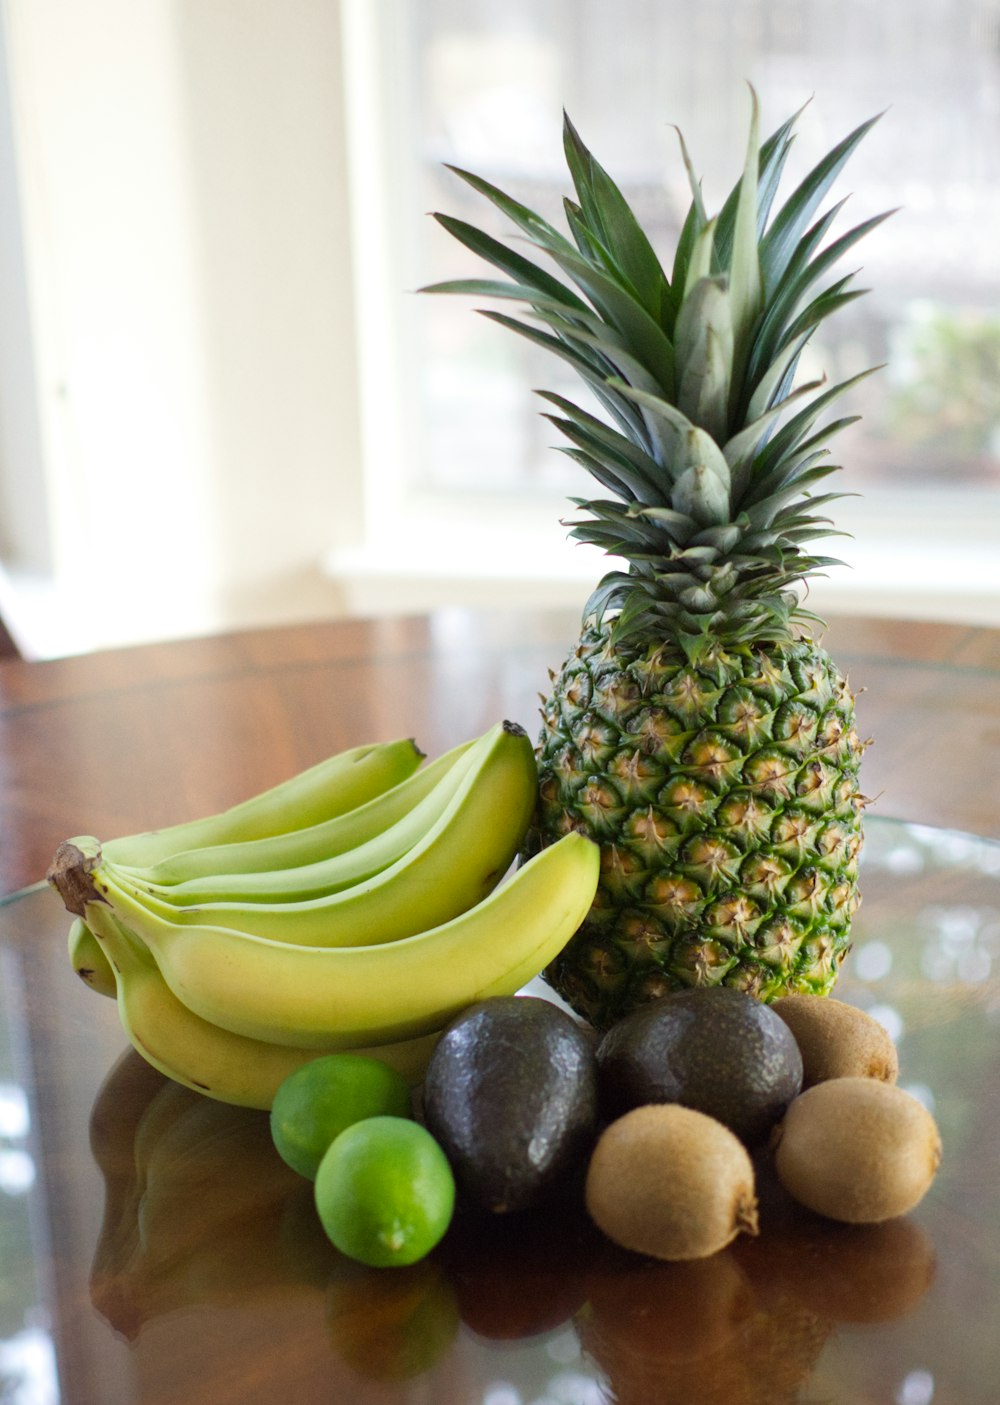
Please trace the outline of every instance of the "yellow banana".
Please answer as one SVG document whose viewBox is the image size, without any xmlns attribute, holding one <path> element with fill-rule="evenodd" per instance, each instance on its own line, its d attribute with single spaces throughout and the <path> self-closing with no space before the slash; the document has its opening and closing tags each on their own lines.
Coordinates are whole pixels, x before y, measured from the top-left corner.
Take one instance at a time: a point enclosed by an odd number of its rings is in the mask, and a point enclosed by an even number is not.
<svg viewBox="0 0 1000 1405">
<path fill-rule="evenodd" d="M 147 883 L 159 893 L 161 884 L 172 884 L 172 890 L 160 894 L 169 900 L 189 903 L 236 896 L 241 880 L 261 890 L 258 901 L 269 897 L 261 869 L 295 863 L 308 864 L 319 857 L 339 855 L 345 863 L 337 880 L 331 876 L 331 890 L 376 873 L 402 855 L 449 799 L 473 742 L 467 740 L 357 808 L 297 831 L 183 851 L 147 868 L 126 868 L 131 878 Z M 74 919 L 68 932 L 69 961 L 80 978 L 93 990 L 112 999 L 117 995 L 114 974 L 100 943 L 80 917 Z M 208 892 L 199 887 L 199 876 L 208 880 Z"/>
<path fill-rule="evenodd" d="M 596 894 L 600 847 L 574 831 L 533 857 L 480 903 L 445 924 L 404 939 L 362 947 L 323 947 L 292 945 L 208 925 L 184 925 L 167 920 L 109 881 L 84 904 L 84 916 L 106 943 L 125 924 L 144 944 L 178 1001 L 207 1021 L 248 1038 L 306 1047 L 348 1048 L 413 1038 L 438 1029 L 471 1002 L 489 995 L 514 993 L 546 967 L 576 931 Z M 140 950 L 134 938 L 126 943 L 127 955 Z"/>
<path fill-rule="evenodd" d="M 325 855 L 316 861 L 284 866 L 276 864 L 253 871 L 222 871 L 166 885 L 152 880 L 140 871 L 111 866 L 113 873 L 127 885 L 182 910 L 212 904 L 275 903 L 304 902 L 323 897 L 375 877 L 412 851 L 442 816 L 460 787 L 475 751 L 462 748 L 463 754 L 441 774 L 438 782 L 405 814 L 382 832 L 341 852 Z M 251 841 L 263 864 L 274 840 Z M 409 782 L 430 774 L 429 770 L 416 772 Z M 328 824 L 352 820 L 352 812 Z M 286 841 L 296 836 L 278 836 Z M 312 829 L 327 829 L 326 824 Z"/>
<path fill-rule="evenodd" d="M 107 903 L 92 903 L 90 915 L 91 927 L 102 943 L 116 976 L 118 1007 L 122 1025 L 133 1047 L 149 1064 L 174 1081 L 221 1102 L 269 1110 L 278 1086 L 289 1074 L 310 1059 L 330 1050 L 332 1046 L 306 1047 L 261 1041 L 232 1033 L 195 1014 L 170 991 L 148 951 L 123 928 Z M 439 1033 L 428 1028 L 417 1038 L 385 1047 L 368 1047 L 358 1050 L 384 1060 L 413 1082 L 420 1080 Z"/>
<path fill-rule="evenodd" d="M 155 885 L 195 884 L 198 879 L 227 874 L 255 874 L 262 871 L 300 866 L 345 853 L 374 839 L 402 820 L 438 786 L 467 753 L 474 743 L 468 740 L 420 768 L 395 785 L 357 807 L 299 830 L 184 850 L 147 867 L 128 867 L 132 876 Z"/>
<path fill-rule="evenodd" d="M 195 847 L 256 838 L 297 830 L 353 809 L 400 782 L 419 767 L 423 754 L 412 739 L 399 739 L 388 742 L 359 746 L 335 754 L 284 781 L 224 811 L 159 830 L 109 840 L 104 846 L 110 860 L 137 866 L 152 865 L 172 854 Z"/>
<path fill-rule="evenodd" d="M 343 890 L 296 902 L 206 902 L 181 908 L 150 893 L 95 852 L 90 878 L 99 893 L 110 883 L 163 919 L 180 925 L 215 926 L 291 944 L 317 946 L 365 946 L 405 938 L 447 921 L 481 901 L 500 881 L 518 851 L 531 817 L 537 790 L 537 773 L 531 742 L 518 724 L 503 722 L 490 729 L 474 745 L 456 791 L 436 821 L 408 853 L 372 877 Z"/>
<path fill-rule="evenodd" d="M 112 998 L 116 997 L 116 984 L 113 970 L 99 942 L 81 918 L 75 917 L 70 926 L 68 936 L 68 949 L 70 961 L 76 973 L 87 986 L 98 993 Z"/>
</svg>

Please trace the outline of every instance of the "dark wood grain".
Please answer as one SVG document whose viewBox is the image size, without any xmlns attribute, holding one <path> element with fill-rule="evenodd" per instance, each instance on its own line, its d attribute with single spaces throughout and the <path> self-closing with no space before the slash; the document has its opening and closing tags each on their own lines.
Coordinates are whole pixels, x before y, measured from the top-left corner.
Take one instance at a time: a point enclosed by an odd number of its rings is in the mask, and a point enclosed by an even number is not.
<svg viewBox="0 0 1000 1405">
<path fill-rule="evenodd" d="M 507 1380 L 528 1400 L 598 1374 L 617 1403 L 861 1398 L 890 1405 L 913 1370 L 932 1374 L 942 1399 L 985 1405 L 995 1399 L 997 1293 L 1000 1063 L 995 1020 L 1000 981 L 988 958 L 999 900 L 995 850 L 974 840 L 936 847 L 938 837 L 877 824 L 892 861 L 871 864 L 855 938 L 882 951 L 883 976 L 838 988 L 848 1000 L 899 1010 L 902 1079 L 930 1091 L 947 1140 L 939 1181 L 918 1212 L 882 1226 L 843 1227 L 794 1210 L 759 1157 L 760 1235 L 695 1264 L 653 1264 L 600 1240 L 573 1197 L 535 1217 L 490 1225 L 462 1213 L 430 1259 L 407 1270 L 367 1270 L 340 1257 L 318 1231 L 309 1185 L 284 1178 L 263 1113 L 231 1109 L 172 1086 L 126 1047 L 115 1003 L 87 991 L 67 969 L 65 911 L 45 887 L 0 909 L 0 1077 L 26 1095 L 38 1180 L 33 1204 L 0 1194 L 0 1217 L 26 1211 L 19 1240 L 37 1260 L 27 1308 L 50 1328 L 61 1399 L 74 1405 L 259 1405 L 281 1398 L 299 1405 L 474 1405 Z M 534 730 L 539 693 L 577 634 L 577 619 L 567 612 L 491 615 L 453 609 L 425 618 L 299 626 L 160 644 L 41 663 L 0 661 L 0 891 L 13 892 L 41 878 L 58 841 L 81 831 L 109 837 L 214 811 L 351 744 L 411 735 L 432 755 L 508 716 Z M 874 738 L 862 773 L 875 814 L 1000 837 L 1000 631 L 844 617 L 832 621 L 825 641 L 857 689 L 861 730 Z M 21 1281 L 8 1255 L 4 1282 Z"/>
<path fill-rule="evenodd" d="M 312 624 L 150 645 L 44 662 L 0 661 L 0 891 L 9 892 L 41 878 L 57 843 L 72 834 L 93 833 L 105 838 L 209 813 L 280 780 L 335 750 L 366 741 L 411 735 L 431 755 L 507 716 L 535 732 L 538 694 L 576 635 L 577 619 L 566 612 L 484 614 L 455 609 L 422 618 Z M 1000 632 L 957 625 L 842 617 L 832 621 L 825 642 L 858 691 L 861 727 L 875 742 L 865 759 L 865 786 L 882 814 L 1000 836 Z"/>
</svg>

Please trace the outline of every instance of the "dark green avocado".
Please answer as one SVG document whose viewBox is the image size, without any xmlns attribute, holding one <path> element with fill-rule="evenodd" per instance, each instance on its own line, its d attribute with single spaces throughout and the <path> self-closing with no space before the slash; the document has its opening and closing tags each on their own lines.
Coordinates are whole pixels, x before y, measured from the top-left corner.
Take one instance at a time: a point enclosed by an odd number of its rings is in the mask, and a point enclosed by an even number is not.
<svg viewBox="0 0 1000 1405">
<path fill-rule="evenodd" d="M 784 1021 L 764 1003 L 734 988 L 704 987 L 669 995 L 638 1007 L 609 1029 L 596 1049 L 603 1111 L 615 1117 L 635 1106 L 651 1103 L 678 1103 L 717 1118 L 749 1145 L 764 1138 L 802 1087 L 803 1067 L 799 1047 Z"/>
<path fill-rule="evenodd" d="M 428 1064 L 423 1091 L 423 1119 L 450 1160 L 460 1194 L 472 1203 L 495 1213 L 516 1212 L 536 1206 L 583 1163 L 596 1134 L 597 1074 L 593 1041 L 573 1017 L 545 999 L 528 996 L 491 997 L 468 1008 L 446 1028 Z"/>
</svg>

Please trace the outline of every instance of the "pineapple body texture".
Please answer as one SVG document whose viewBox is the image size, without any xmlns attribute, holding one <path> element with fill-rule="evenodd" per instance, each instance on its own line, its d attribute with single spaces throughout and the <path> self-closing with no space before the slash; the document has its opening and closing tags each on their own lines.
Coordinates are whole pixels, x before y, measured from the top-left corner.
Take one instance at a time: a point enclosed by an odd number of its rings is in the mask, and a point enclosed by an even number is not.
<svg viewBox="0 0 1000 1405">
<path fill-rule="evenodd" d="M 864 802 L 857 783 L 863 746 L 856 731 L 853 695 L 828 654 L 808 638 L 764 646 L 720 646 L 693 665 L 670 642 L 616 646 L 609 628 L 590 624 L 567 659 L 543 705 L 539 746 L 540 802 L 528 846 L 531 852 L 576 828 L 602 846 L 602 869 L 597 898 L 583 926 L 545 974 L 552 987 L 580 1014 L 602 1029 L 639 1003 L 688 986 L 727 984 L 767 1000 L 789 991 L 828 994 L 849 946 L 850 921 L 858 905 L 858 867 Z"/>
</svg>

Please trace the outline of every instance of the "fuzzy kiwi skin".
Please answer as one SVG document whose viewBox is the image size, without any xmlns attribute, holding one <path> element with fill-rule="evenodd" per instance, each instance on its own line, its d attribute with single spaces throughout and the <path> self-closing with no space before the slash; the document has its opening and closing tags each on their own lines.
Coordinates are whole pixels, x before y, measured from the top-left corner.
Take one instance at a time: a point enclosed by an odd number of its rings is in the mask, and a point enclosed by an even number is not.
<svg viewBox="0 0 1000 1405">
<path fill-rule="evenodd" d="M 897 1050 L 887 1030 L 875 1019 L 859 1008 L 828 996 L 794 994 L 778 997 L 769 1007 L 786 1022 L 799 1046 L 803 1064 L 803 1090 L 828 1079 L 852 1076 L 863 1076 L 891 1084 L 897 1081 L 899 1069 Z"/>
<path fill-rule="evenodd" d="M 663 1260 L 678 1261 L 705 1258 L 724 1248 L 741 1232 L 757 1234 L 757 1210 L 753 1165 L 747 1151 L 736 1135 L 712 1117 L 677 1104 L 652 1104 L 634 1108 L 605 1127 L 589 1160 L 585 1186 L 585 1205 L 595 1224 L 609 1239 L 626 1249 Z"/>
<path fill-rule="evenodd" d="M 931 1185 L 941 1157 L 941 1140 L 934 1118 L 918 1100 L 895 1085 L 860 1076 L 831 1079 L 813 1086 L 793 1101 L 770 1138 L 776 1174 L 790 1195 L 809 1209 L 828 1218 L 854 1224 L 874 1224 L 906 1214 L 918 1204 Z"/>
</svg>

